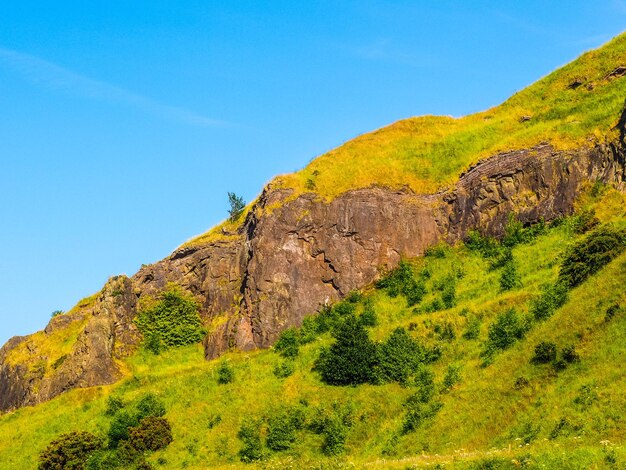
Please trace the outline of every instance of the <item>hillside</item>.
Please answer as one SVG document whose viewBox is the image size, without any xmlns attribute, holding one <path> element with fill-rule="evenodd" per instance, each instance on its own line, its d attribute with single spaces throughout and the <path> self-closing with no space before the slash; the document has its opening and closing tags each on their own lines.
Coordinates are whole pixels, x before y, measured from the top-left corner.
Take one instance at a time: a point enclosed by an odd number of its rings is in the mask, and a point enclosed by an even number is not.
<svg viewBox="0 0 626 470">
<path fill-rule="evenodd" d="M 317 159 L 298 173 L 277 177 L 241 215 L 188 242 L 160 262 L 143 266 L 134 276 L 113 276 L 101 291 L 80 301 L 71 311 L 55 316 L 43 331 L 9 340 L 0 350 L 0 462 L 2 468 L 36 468 L 39 453 L 60 434 L 87 431 L 72 452 L 93 453 L 88 468 L 436 468 L 619 468 L 626 463 L 622 360 L 624 356 L 626 255 L 626 37 L 625 33 L 598 50 L 589 52 L 490 110 L 464 118 L 415 117 L 362 136 Z M 57 463 L 46 468 L 74 468 Z"/>
</svg>

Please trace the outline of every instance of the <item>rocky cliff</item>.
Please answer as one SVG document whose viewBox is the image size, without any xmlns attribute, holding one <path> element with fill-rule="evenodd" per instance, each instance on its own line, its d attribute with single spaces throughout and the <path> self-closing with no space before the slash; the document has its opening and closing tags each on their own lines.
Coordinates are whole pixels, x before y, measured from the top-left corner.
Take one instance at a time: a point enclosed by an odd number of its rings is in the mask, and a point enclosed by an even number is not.
<svg viewBox="0 0 626 470">
<path fill-rule="evenodd" d="M 314 313 L 318 308 L 376 280 L 382 271 L 394 267 L 402 257 L 421 256 L 428 247 L 441 241 L 454 243 L 474 229 L 497 236 L 502 234 L 510 212 L 526 223 L 552 219 L 571 213 L 577 196 L 586 182 L 600 180 L 623 188 L 626 177 L 624 130 L 626 112 L 620 120 L 620 137 L 612 141 L 569 151 L 556 151 L 548 142 L 528 149 L 496 154 L 463 173 L 454 186 L 436 194 L 422 195 L 409 191 L 373 187 L 349 191 L 328 202 L 311 192 L 294 197 L 290 190 L 268 185 L 235 234 L 218 241 L 181 248 L 162 261 L 142 268 L 133 277 L 113 277 L 92 301 L 52 320 L 45 330 L 30 336 L 13 338 L 0 349 L 0 411 L 45 401 L 71 388 L 112 383 L 122 377 L 119 360 L 133 352 L 141 339 L 133 321 L 138 302 L 143 296 L 156 294 L 172 281 L 195 296 L 201 302 L 201 313 L 210 331 L 204 342 L 206 359 L 213 359 L 229 349 L 251 350 L 270 346 L 282 330 L 300 324 L 305 316 Z M 64 346 L 57 349 L 49 347 L 55 340 Z"/>
</svg>

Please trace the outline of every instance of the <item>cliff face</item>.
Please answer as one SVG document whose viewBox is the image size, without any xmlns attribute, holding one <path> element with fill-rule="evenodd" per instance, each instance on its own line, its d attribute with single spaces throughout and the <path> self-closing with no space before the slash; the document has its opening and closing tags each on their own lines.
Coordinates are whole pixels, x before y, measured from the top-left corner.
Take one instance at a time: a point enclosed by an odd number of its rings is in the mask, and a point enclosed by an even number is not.
<svg viewBox="0 0 626 470">
<path fill-rule="evenodd" d="M 442 240 L 451 243 L 463 239 L 469 230 L 478 229 L 490 235 L 501 235 L 512 211 L 525 223 L 554 219 L 572 212 L 575 199 L 585 182 L 599 180 L 623 187 L 626 178 L 624 132 L 615 142 L 567 152 L 556 152 L 548 143 L 529 149 L 499 154 L 481 162 L 461 176 L 455 186 L 437 194 L 423 195 L 374 187 L 347 192 L 328 203 L 311 193 L 292 198 L 289 190 L 267 187 L 237 234 L 228 240 L 179 249 L 162 261 L 142 268 L 133 277 L 118 276 L 107 283 L 93 304 L 53 319 L 44 331 L 30 337 L 13 337 L 0 351 L 0 410 L 7 410 L 49 399 L 68 389 L 112 383 L 122 376 L 116 361 L 134 351 L 141 338 L 133 323 L 137 302 L 142 296 L 156 294 L 170 282 L 177 283 L 201 301 L 201 313 L 211 330 L 204 343 L 207 360 L 213 358 L 232 348 L 247 350 L 269 346 L 285 328 L 300 325 L 305 315 L 313 313 L 320 307 L 376 280 L 382 270 L 393 268 L 402 257 L 421 256 L 426 248 Z M 37 339 L 61 335 L 78 324 L 79 329 L 70 351 L 61 358 L 42 347 Z"/>
</svg>

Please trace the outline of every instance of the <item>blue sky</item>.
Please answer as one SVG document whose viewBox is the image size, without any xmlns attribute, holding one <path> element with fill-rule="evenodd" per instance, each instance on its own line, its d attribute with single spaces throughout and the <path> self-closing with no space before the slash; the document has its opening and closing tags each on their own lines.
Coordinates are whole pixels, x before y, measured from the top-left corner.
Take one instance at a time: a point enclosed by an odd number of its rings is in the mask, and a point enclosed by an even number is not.
<svg viewBox="0 0 626 470">
<path fill-rule="evenodd" d="M 23 1 L 0 5 L 0 159 L 2 175 L 0 195 L 0 344 L 12 336 L 42 329 L 54 309 L 68 310 L 78 299 L 98 291 L 109 276 L 121 273 L 132 275 L 141 265 L 162 259 L 185 240 L 225 218 L 228 190 L 252 200 L 272 176 L 301 168 L 314 157 L 359 134 L 409 116 L 425 114 L 463 115 L 496 105 L 512 93 L 621 32 L 626 18 L 626 1 L 589 2 L 501 1 L 178 1 Z"/>
</svg>

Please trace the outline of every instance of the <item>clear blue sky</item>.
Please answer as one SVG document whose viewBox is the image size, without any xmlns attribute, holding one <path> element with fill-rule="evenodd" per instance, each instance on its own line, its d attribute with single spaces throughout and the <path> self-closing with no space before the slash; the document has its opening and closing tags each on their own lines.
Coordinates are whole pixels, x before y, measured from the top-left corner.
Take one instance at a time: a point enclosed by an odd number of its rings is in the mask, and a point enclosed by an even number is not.
<svg viewBox="0 0 626 470">
<path fill-rule="evenodd" d="M 462 115 L 488 108 L 590 48 L 597 47 L 621 31 L 626 19 L 626 1 L 489 1 L 176 1 L 25 1 L 3 2 L 0 8 L 0 225 L 0 341 L 44 328 L 52 310 L 70 308 L 80 298 L 98 291 L 109 276 L 121 273 L 132 275 L 142 264 L 160 260 L 187 239 L 220 221 L 226 216 L 227 191 L 235 191 L 250 201 L 273 175 L 300 169 L 312 158 L 357 135 L 405 117 L 424 114 Z"/>
</svg>

